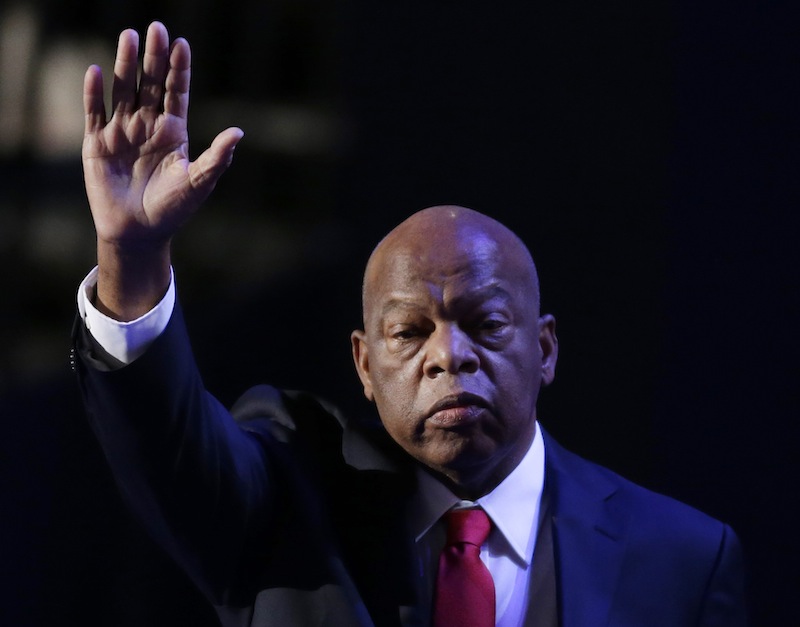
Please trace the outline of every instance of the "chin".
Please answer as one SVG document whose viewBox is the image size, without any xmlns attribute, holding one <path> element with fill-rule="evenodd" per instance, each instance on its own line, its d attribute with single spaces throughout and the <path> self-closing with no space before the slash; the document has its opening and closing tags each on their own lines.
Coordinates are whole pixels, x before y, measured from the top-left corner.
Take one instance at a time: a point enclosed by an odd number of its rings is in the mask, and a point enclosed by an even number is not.
<svg viewBox="0 0 800 627">
<path fill-rule="evenodd" d="M 465 450 L 453 451 L 437 456 L 427 456 L 427 461 L 419 460 L 431 468 L 448 476 L 457 475 L 482 475 L 486 473 L 486 469 L 493 466 L 494 451 L 476 450 L 471 447 Z"/>
</svg>

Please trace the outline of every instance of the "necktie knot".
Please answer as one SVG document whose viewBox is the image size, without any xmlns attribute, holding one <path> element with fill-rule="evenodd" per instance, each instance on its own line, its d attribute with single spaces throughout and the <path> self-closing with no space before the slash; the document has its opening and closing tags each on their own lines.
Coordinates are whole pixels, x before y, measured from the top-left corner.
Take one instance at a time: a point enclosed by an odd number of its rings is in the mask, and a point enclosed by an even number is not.
<svg viewBox="0 0 800 627">
<path fill-rule="evenodd" d="M 449 545 L 465 543 L 480 547 L 485 543 L 491 529 L 491 523 L 486 513 L 481 509 L 464 509 L 460 510 L 452 510 L 446 513 L 444 517 L 446 525 L 447 544 Z"/>
</svg>

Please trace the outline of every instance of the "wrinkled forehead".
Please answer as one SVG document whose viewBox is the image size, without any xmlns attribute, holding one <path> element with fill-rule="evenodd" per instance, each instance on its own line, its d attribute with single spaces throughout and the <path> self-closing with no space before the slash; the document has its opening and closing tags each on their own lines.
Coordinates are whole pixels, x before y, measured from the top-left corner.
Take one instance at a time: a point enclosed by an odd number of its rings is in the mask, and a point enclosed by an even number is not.
<svg viewBox="0 0 800 627">
<path fill-rule="evenodd" d="M 527 248 L 514 234 L 498 224 L 498 228 L 488 228 L 483 224 L 453 221 L 444 225 L 431 225 L 418 229 L 396 229 L 376 248 L 367 266 L 363 292 L 365 314 L 387 296 L 398 291 L 409 293 L 419 290 L 439 289 L 460 291 L 502 285 L 526 300 L 531 299 L 538 304 L 538 285 L 535 268 Z"/>
</svg>

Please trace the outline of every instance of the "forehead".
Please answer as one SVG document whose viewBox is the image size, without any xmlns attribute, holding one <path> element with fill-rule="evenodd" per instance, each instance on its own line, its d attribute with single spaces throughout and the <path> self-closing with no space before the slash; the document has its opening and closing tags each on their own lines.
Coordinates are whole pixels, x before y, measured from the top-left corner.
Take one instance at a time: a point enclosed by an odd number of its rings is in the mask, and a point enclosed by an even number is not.
<svg viewBox="0 0 800 627">
<path fill-rule="evenodd" d="M 365 288 L 365 306 L 379 313 L 391 307 L 434 300 L 446 303 L 457 301 L 484 300 L 497 297 L 509 300 L 528 300 L 535 289 L 531 263 L 525 263 L 528 252 L 516 250 L 522 245 L 501 241 L 480 229 L 460 228 L 442 232 L 416 233 L 414 237 L 405 237 L 389 243 L 380 253 L 369 273 Z"/>
<path fill-rule="evenodd" d="M 497 243 L 491 238 L 480 232 L 462 232 L 429 238 L 421 237 L 415 240 L 403 242 L 390 248 L 377 269 L 384 280 L 376 282 L 378 286 L 392 284 L 404 284 L 411 286 L 427 282 L 441 284 L 469 280 L 488 280 L 493 276 L 500 273 L 498 266 L 502 256 Z"/>
</svg>

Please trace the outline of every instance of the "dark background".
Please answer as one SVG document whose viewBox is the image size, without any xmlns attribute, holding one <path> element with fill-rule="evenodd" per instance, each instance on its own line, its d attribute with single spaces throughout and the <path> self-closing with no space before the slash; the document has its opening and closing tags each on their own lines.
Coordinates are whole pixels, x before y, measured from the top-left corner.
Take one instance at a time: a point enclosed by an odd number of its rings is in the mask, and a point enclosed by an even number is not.
<svg viewBox="0 0 800 627">
<path fill-rule="evenodd" d="M 175 244 L 178 285 L 207 385 L 226 403 L 257 381 L 317 390 L 355 414 L 369 412 L 350 364 L 348 334 L 359 322 L 360 272 L 379 236 L 416 209 L 439 203 L 461 203 L 501 219 L 528 242 L 540 267 L 544 309 L 556 315 L 561 346 L 557 380 L 540 402 L 541 421 L 564 445 L 649 487 L 672 495 L 734 525 L 744 544 L 753 625 L 798 625 L 798 461 L 798 225 L 798 10 L 792 2 L 647 2 L 474 3 L 439 0 L 392 2 L 297 0 L 227 3 L 209 1 L 86 3 L 80 12 L 63 2 L 26 3 L 37 30 L 20 138 L 0 137 L 0 256 L 3 284 L 0 366 L 1 599 L 0 625 L 214 625 L 213 613 L 122 507 L 104 461 L 85 424 L 67 359 L 76 285 L 93 263 L 93 232 L 81 185 L 78 134 L 73 147 L 58 152 L 55 139 L 80 113 L 80 74 L 98 48 L 110 54 L 118 31 L 159 19 L 192 42 L 195 64 L 191 128 L 195 152 L 226 124 L 241 125 L 247 134 L 214 197 Z M 35 81 L 56 63 L 89 58 L 66 90 L 76 105 L 48 132 L 57 81 Z M 0 62 L 17 61 L 6 29 Z M 13 4 L 0 9 L 0 26 L 11 24 Z"/>
</svg>

